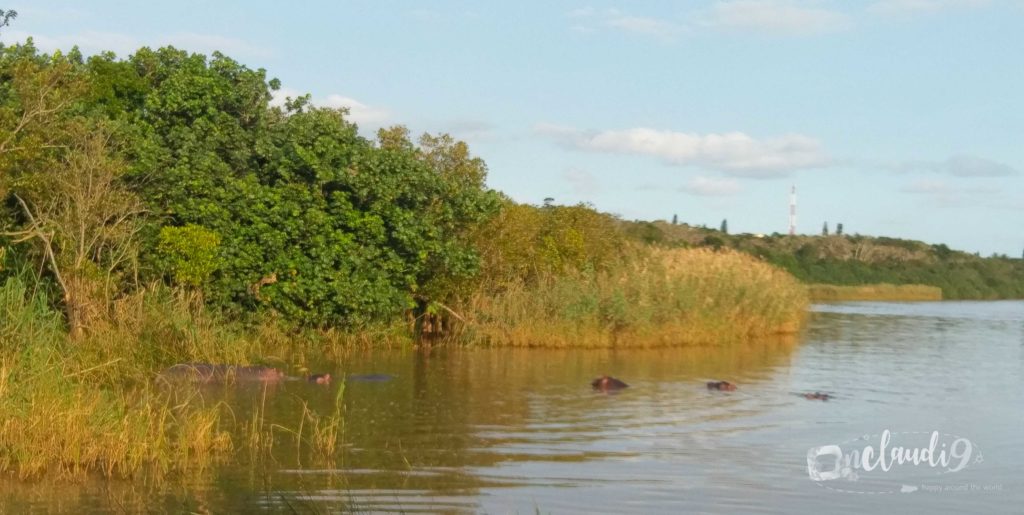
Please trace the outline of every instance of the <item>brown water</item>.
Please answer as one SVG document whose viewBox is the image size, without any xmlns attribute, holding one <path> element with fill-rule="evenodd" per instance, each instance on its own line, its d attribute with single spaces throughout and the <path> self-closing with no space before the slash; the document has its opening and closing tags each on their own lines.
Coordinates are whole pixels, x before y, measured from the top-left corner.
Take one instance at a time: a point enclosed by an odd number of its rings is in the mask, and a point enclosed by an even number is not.
<svg viewBox="0 0 1024 515">
<path fill-rule="evenodd" d="M 534 513 L 865 513 L 1017 513 L 1024 501 L 1024 302 L 943 303 L 853 303 L 817 306 L 803 341 L 775 341 L 725 348 L 629 351 L 452 349 L 354 354 L 341 363 L 323 365 L 336 374 L 389 374 L 386 381 L 348 381 L 344 395 L 345 421 L 340 459 L 329 461 L 295 449 L 293 439 L 279 431 L 271 462 L 217 469 L 161 489 L 128 482 L 95 482 L 72 486 L 0 483 L 0 512 L 168 511 L 317 513 L 346 511 Z M 939 431 L 939 451 L 958 437 L 970 442 L 972 451 L 967 468 L 949 474 L 949 467 L 897 466 L 888 471 L 859 471 L 857 480 L 811 481 L 808 468 L 808 449 L 837 443 L 844 451 L 879 445 L 880 433 L 890 430 L 894 446 L 928 447 L 930 432 Z M 304 400 L 321 414 L 331 412 L 335 390 L 292 382 L 272 391 L 239 387 L 225 394 L 240 418 L 265 405 L 267 421 L 295 428 Z M 592 391 L 588 381 L 606 372 L 632 386 L 614 396 Z M 716 378 L 738 383 L 737 392 L 708 392 L 703 383 Z M 828 402 L 804 400 L 800 392 L 829 392 L 836 397 Z"/>
</svg>

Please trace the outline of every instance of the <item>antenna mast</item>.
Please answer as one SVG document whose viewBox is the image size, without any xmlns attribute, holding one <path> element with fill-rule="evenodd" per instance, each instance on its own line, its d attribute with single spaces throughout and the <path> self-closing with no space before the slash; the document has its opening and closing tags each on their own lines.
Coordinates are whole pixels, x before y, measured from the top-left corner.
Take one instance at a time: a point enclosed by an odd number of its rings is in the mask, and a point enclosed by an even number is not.
<svg viewBox="0 0 1024 515">
<path fill-rule="evenodd" d="M 796 229 L 796 205 L 797 201 L 795 184 L 793 185 L 791 191 L 790 200 L 789 223 L 789 235 L 795 235 Z"/>
</svg>

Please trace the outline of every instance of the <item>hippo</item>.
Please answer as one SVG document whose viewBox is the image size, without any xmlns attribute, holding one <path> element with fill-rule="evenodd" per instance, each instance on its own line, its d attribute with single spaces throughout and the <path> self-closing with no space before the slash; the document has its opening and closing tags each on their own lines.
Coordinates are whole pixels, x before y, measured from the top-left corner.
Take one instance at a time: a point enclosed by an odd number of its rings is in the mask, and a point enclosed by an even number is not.
<svg viewBox="0 0 1024 515">
<path fill-rule="evenodd" d="M 236 381 L 277 383 L 285 378 L 284 373 L 276 368 L 256 366 L 221 365 L 202 363 L 185 363 L 171 366 L 160 373 L 160 378 L 169 379 L 184 380 L 201 383 L 216 383 Z"/>
<path fill-rule="evenodd" d="M 165 380 L 187 381 L 208 384 L 214 383 L 243 382 L 277 383 L 286 380 L 298 380 L 298 378 L 286 377 L 283 371 L 276 368 L 260 366 L 247 366 L 200 363 L 185 363 L 174 365 L 160 372 L 159 377 Z M 315 374 L 307 377 L 307 381 L 314 384 L 330 384 L 330 374 Z"/>
<path fill-rule="evenodd" d="M 324 374 L 316 374 L 310 375 L 306 377 L 306 381 L 312 384 L 325 385 L 331 383 L 331 374 L 326 373 Z"/>
<path fill-rule="evenodd" d="M 590 382 L 593 389 L 603 391 L 610 391 L 623 389 L 628 387 L 629 385 L 618 379 L 605 375 Z"/>
<path fill-rule="evenodd" d="M 356 374 L 347 376 L 345 380 L 356 382 L 386 382 L 394 379 L 394 376 L 387 374 Z"/>
<path fill-rule="evenodd" d="M 707 389 L 711 390 L 728 391 L 736 391 L 736 385 L 726 381 L 712 381 L 706 383 Z"/>
<path fill-rule="evenodd" d="M 806 399 L 811 400 L 817 400 L 826 401 L 833 398 L 832 396 L 826 393 L 816 392 L 812 393 L 805 393 L 801 395 Z"/>
</svg>

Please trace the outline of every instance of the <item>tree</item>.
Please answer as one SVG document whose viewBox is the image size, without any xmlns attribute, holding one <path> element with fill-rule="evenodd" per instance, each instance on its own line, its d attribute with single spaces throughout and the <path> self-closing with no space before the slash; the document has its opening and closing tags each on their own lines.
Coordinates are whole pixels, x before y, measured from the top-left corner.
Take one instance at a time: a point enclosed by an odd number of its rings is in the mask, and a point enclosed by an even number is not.
<svg viewBox="0 0 1024 515">
<path fill-rule="evenodd" d="M 6 10 L 0 9 L 0 28 L 4 27 L 9 26 L 10 22 L 16 18 L 18 14 L 15 10 Z"/>
<path fill-rule="evenodd" d="M 672 225 L 677 225 L 678 223 L 678 218 L 677 214 L 674 214 L 672 218 Z"/>
<path fill-rule="evenodd" d="M 843 225 L 842 223 L 838 223 L 836 229 L 836 234 L 838 235 L 842 235 L 843 233 Z"/>
<path fill-rule="evenodd" d="M 723 233 L 728 234 L 728 226 L 727 221 L 728 220 L 724 219 L 723 220 L 720 227 L 720 231 Z"/>
<path fill-rule="evenodd" d="M 827 221 L 825 221 L 823 227 L 822 232 L 822 236 L 828 236 L 829 234 L 828 224 Z"/>
<path fill-rule="evenodd" d="M 452 295 L 478 270 L 480 261 L 472 236 L 498 209 L 498 195 L 485 186 L 486 166 L 465 144 L 447 135 L 425 135 L 416 146 L 402 127 L 381 131 L 378 143 L 362 138 L 344 110 L 315 108 L 304 95 L 277 108 L 268 105 L 277 82 L 220 54 L 208 57 L 171 48 L 141 49 L 126 61 L 106 52 L 83 61 L 80 55 L 41 55 L 30 44 L 0 47 L 0 196 L 0 230 L 28 256 L 42 260 L 49 275 L 63 290 L 70 323 L 76 328 L 88 325 L 90 306 L 134 285 L 136 267 L 143 277 L 201 289 L 206 303 L 230 312 L 273 311 L 285 319 L 308 325 L 354 326 L 392 318 L 426 299 L 437 301 Z M 137 268 L 133 248 L 138 240 L 142 250 Z M 88 241 L 70 231 L 84 226 Z"/>
<path fill-rule="evenodd" d="M 124 188 L 120 181 L 126 165 L 110 151 L 110 135 L 104 128 L 82 122 L 67 137 L 65 150 L 51 168 L 24 175 L 12 185 L 11 193 L 23 221 L 18 227 L 4 232 L 15 243 L 30 244 L 32 254 L 48 269 L 63 293 L 62 301 L 72 337 L 78 336 L 104 313 L 121 288 L 122 276 L 135 277 L 136 241 L 144 208 L 137 196 Z"/>
</svg>

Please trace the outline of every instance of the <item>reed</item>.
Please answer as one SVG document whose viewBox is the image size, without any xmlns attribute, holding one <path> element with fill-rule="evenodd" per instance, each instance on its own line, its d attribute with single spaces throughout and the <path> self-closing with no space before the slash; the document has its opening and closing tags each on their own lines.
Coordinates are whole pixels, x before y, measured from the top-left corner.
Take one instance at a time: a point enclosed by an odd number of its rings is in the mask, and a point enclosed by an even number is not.
<svg viewBox="0 0 1024 515">
<path fill-rule="evenodd" d="M 496 294 L 476 294 L 466 310 L 470 317 L 463 338 L 498 345 L 564 347 L 648 347 L 697 344 L 725 344 L 771 334 L 796 332 L 801 325 L 808 301 L 805 289 L 786 273 L 751 256 L 732 251 L 714 251 L 707 249 L 652 249 L 638 257 L 604 272 L 588 272 L 544 279 L 531 286 L 514 282 Z"/>
<path fill-rule="evenodd" d="M 303 406 L 303 423 L 308 422 L 310 427 L 309 443 L 311 450 L 322 460 L 329 460 L 335 456 L 344 431 L 344 401 L 345 383 L 341 382 L 335 395 L 332 412 L 328 415 L 320 415 L 306 405 Z"/>
<path fill-rule="evenodd" d="M 77 380 L 67 361 L 53 355 L 39 355 L 12 362 L 5 360 L 0 367 L 0 439 L 0 471 L 12 473 L 22 479 L 47 473 L 60 478 L 77 478 L 93 472 L 108 476 L 131 476 L 143 471 L 158 480 L 172 473 L 193 473 L 204 469 L 232 448 L 230 436 L 221 425 L 220 407 L 207 407 L 193 400 L 173 405 L 168 397 L 150 389 L 121 393 L 100 389 L 85 381 Z"/>
<path fill-rule="evenodd" d="M 811 300 L 817 302 L 846 301 L 938 301 L 943 299 L 942 289 L 938 287 L 917 284 L 907 285 L 881 284 L 852 286 L 824 284 L 813 284 L 807 285 L 808 294 Z"/>
<path fill-rule="evenodd" d="M 174 320 L 174 311 L 157 318 L 159 308 L 140 302 L 136 307 L 152 311 L 136 320 L 136 327 L 112 323 L 79 340 L 70 341 L 60 315 L 51 306 L 43 290 L 27 288 L 27 282 L 18 276 L 7 279 L 0 288 L 0 471 L 22 478 L 50 475 L 60 478 L 77 478 L 92 473 L 108 476 L 131 476 L 144 472 L 156 481 L 174 473 L 197 473 L 230 453 L 233 447 L 222 404 L 208 405 L 200 395 L 161 390 L 153 384 L 152 365 L 160 355 L 139 351 L 129 338 L 143 335 L 146 327 L 170 327 L 185 320 Z M 183 331 L 178 341 L 200 343 L 197 331 Z M 193 318 L 191 326 L 204 323 Z"/>
</svg>

